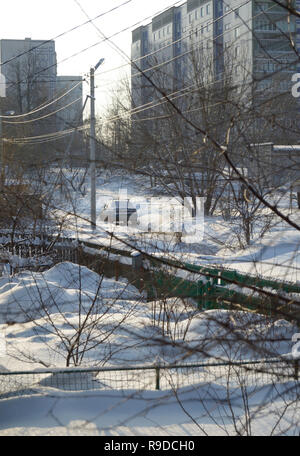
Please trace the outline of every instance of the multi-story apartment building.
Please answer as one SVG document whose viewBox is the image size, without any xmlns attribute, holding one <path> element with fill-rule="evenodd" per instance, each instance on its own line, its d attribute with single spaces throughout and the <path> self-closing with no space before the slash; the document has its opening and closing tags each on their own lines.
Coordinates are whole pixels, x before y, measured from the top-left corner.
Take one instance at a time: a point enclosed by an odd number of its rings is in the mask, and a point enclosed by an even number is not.
<svg viewBox="0 0 300 456">
<path fill-rule="evenodd" d="M 153 96 L 153 88 L 147 79 L 140 73 L 139 69 L 143 70 L 148 77 L 169 93 L 183 86 L 185 81 L 189 75 L 191 67 L 188 63 L 192 48 L 191 43 L 195 41 L 195 37 L 199 35 L 199 42 L 212 44 L 214 32 L 212 20 L 213 16 L 213 1 L 192 0 L 179 7 L 174 7 L 153 18 L 152 23 L 141 27 L 133 31 L 132 46 L 132 59 L 136 64 L 132 70 L 132 78 L 133 100 L 135 105 L 139 106 L 148 102 Z"/>
<path fill-rule="evenodd" d="M 60 131 L 66 130 L 72 128 L 77 128 L 83 124 L 83 113 L 82 109 L 83 93 L 83 81 L 81 76 L 57 76 L 56 85 L 57 96 L 68 93 L 58 102 L 57 109 L 59 110 L 56 115 L 56 122 L 57 130 Z M 83 135 L 79 132 L 76 131 L 69 137 L 60 142 L 64 145 L 64 150 L 68 150 L 69 156 L 73 161 L 79 159 L 83 152 Z"/>
<path fill-rule="evenodd" d="M 58 130 L 63 130 L 81 125 L 82 125 L 83 121 L 82 104 L 83 94 L 82 77 L 78 76 L 57 76 L 56 83 L 56 89 L 57 95 L 63 94 L 69 91 L 69 93 L 60 100 L 58 104 L 58 109 L 62 109 L 57 113 L 57 126 Z M 63 109 L 66 105 L 68 108 Z"/>
<path fill-rule="evenodd" d="M 0 40 L 0 57 L 1 73 L 6 77 L 6 96 L 9 100 L 12 110 L 19 114 L 25 113 L 30 111 L 38 105 L 41 100 L 49 99 L 53 98 L 56 90 L 56 80 L 57 72 L 56 61 L 55 42 L 51 41 L 31 40 L 29 37 L 24 40 L 10 40 L 4 39 Z"/>
<path fill-rule="evenodd" d="M 6 97 L 1 101 L 6 111 L 13 112 L 17 115 L 27 113 L 63 94 L 76 85 L 76 88 L 58 101 L 34 115 L 26 118 L 24 123 L 13 124 L 3 121 L 3 129 L 9 137 L 14 136 L 36 136 L 64 130 L 82 123 L 82 78 L 77 76 L 57 76 L 57 63 L 55 47 L 55 42 L 51 40 L 33 40 L 27 38 L 23 40 L 0 40 L 0 68 L 6 82 Z M 57 157 L 57 150 L 53 155 Z M 43 118 L 35 121 L 39 117 Z"/>
<path fill-rule="evenodd" d="M 143 70 L 150 79 L 167 93 L 175 92 L 178 88 L 189 87 L 199 76 L 204 85 L 219 82 L 229 81 L 238 88 L 244 97 L 255 100 L 269 88 L 276 92 L 288 91 L 291 86 L 291 76 L 295 71 L 297 59 L 292 45 L 295 41 L 296 33 L 296 17 L 288 14 L 287 10 L 269 0 L 187 0 L 184 4 L 172 8 L 153 18 L 152 22 L 133 31 L 132 42 L 132 58 L 135 63 L 132 68 L 132 89 L 134 106 L 141 106 L 152 101 L 155 93 L 151 84 L 139 70 Z"/>
</svg>

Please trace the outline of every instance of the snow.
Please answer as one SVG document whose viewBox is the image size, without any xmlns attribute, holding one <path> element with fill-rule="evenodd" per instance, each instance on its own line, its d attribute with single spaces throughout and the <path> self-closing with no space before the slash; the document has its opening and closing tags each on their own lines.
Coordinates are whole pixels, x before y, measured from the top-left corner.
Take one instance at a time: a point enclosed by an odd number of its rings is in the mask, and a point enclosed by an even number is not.
<svg viewBox="0 0 300 456">
<path fill-rule="evenodd" d="M 58 312 L 75 312 L 79 309 L 78 304 L 80 300 L 82 307 L 87 309 L 94 301 L 96 297 L 98 301 L 108 300 L 125 299 L 129 300 L 140 299 L 140 294 L 135 288 L 128 284 L 126 280 L 121 279 L 117 282 L 112 279 L 104 278 L 100 278 L 97 274 L 85 267 L 66 262 L 57 265 L 44 273 L 25 272 L 10 278 L 0 278 L 0 317 L 2 321 L 6 321 L 22 323 L 31 321 L 48 313 L 53 311 Z"/>
<path fill-rule="evenodd" d="M 2 362 L 3 366 L 10 369 L 20 368 L 30 361 L 29 367 L 49 366 L 58 367 L 65 367 L 67 352 L 65 339 L 71 340 L 86 319 L 86 326 L 83 326 L 82 347 L 85 342 L 86 327 L 92 328 L 93 340 L 98 338 L 103 343 L 95 344 L 89 341 L 84 359 L 85 365 L 90 366 L 94 363 L 110 365 L 125 365 L 152 364 L 158 358 L 166 363 L 179 362 L 185 355 L 185 350 L 179 345 L 183 341 L 195 350 L 188 358 L 188 362 L 195 362 L 209 357 L 221 359 L 257 359 L 268 355 L 272 357 L 292 351 L 292 336 L 297 332 L 297 328 L 285 321 L 275 322 L 263 316 L 241 312 L 218 310 L 199 312 L 192 300 L 183 301 L 175 298 L 149 303 L 145 302 L 145 297 L 125 279 L 116 280 L 104 278 L 85 267 L 80 267 L 71 263 L 61 263 L 44 273 L 22 273 L 14 277 L 10 283 L 8 278 L 0 280 L 0 313 L 6 336 L 8 355 Z"/>
<path fill-rule="evenodd" d="M 241 395 L 232 390 L 228 391 L 232 401 L 230 410 L 229 403 L 224 403 L 220 408 L 216 406 L 216 398 L 224 398 L 228 394 L 224 388 L 208 384 L 196 389 L 187 388 L 180 391 L 177 398 L 170 392 L 145 392 L 137 394 L 134 390 L 123 393 L 114 391 L 99 393 L 70 393 L 42 395 L 0 401 L 0 436 L 16 435 L 53 436 L 59 435 L 102 436 L 173 436 L 238 435 L 231 418 L 231 412 L 235 414 L 237 427 L 241 432 L 246 425 Z M 295 422 L 295 408 L 289 409 L 283 418 L 279 420 L 280 412 L 284 406 L 284 401 L 289 395 L 288 391 L 293 385 L 278 388 L 281 397 L 279 398 L 267 384 L 264 388 L 249 390 L 249 410 L 253 421 L 251 425 L 251 434 L 259 436 L 270 435 L 274 427 L 274 435 L 299 435 L 299 428 L 291 423 Z M 268 406 L 261 409 L 262 400 L 267 396 L 270 400 Z M 189 419 L 188 415 L 195 417 L 195 422 Z M 179 404 L 184 404 L 184 411 Z"/>
<path fill-rule="evenodd" d="M 261 315 L 221 310 L 198 312 L 192 301 L 187 302 L 174 298 L 161 302 L 147 303 L 137 290 L 124 279 L 119 281 L 103 278 L 86 268 L 69 263 L 61 263 L 43 274 L 24 272 L 12 278 L 0 278 L 0 306 L 2 318 L 15 318 L 15 324 L 7 324 L 3 319 L 0 331 L 6 337 L 7 355 L 1 358 L 1 371 L 31 371 L 42 366 L 66 368 L 66 352 L 62 341 L 73 337 L 81 321 L 89 314 L 96 295 L 100 302 L 91 313 L 89 323 L 96 322 L 94 336 L 103 338 L 101 344 L 92 345 L 83 359 L 82 367 L 118 367 L 152 365 L 156 363 L 185 363 L 225 359 L 257 359 L 264 355 L 273 356 L 292 352 L 292 336 L 295 332 L 293 325 L 283 320 L 275 322 Z M 155 373 L 138 371 L 130 376 L 124 373 L 128 387 L 123 392 L 117 389 L 125 383 L 120 372 L 99 375 L 95 377 L 95 373 L 69 374 L 68 381 L 62 374 L 22 376 L 0 378 L 1 388 L 17 386 L 21 393 L 0 400 L 0 435 L 179 435 L 225 434 L 235 432 L 228 403 L 219 407 L 224 399 L 232 398 L 235 417 L 244 420 L 243 398 L 232 376 L 229 391 L 225 371 L 199 369 L 197 375 L 180 373 L 178 378 L 172 374 L 161 374 L 161 391 L 155 391 Z M 294 386 L 287 383 L 274 385 L 267 382 L 249 383 L 248 391 L 253 422 L 252 432 L 261 435 L 271 432 L 285 400 L 285 391 Z M 275 432 L 296 433 L 297 425 L 289 426 L 291 419 L 295 424 L 295 405 L 285 415 Z M 78 391 L 78 384 L 93 385 L 94 391 Z M 267 393 L 268 398 L 261 411 L 262 399 Z M 48 305 L 54 295 L 55 306 Z M 281 395 L 275 394 L 279 388 L 283 389 Z M 183 400 L 184 411 L 178 401 Z M 39 309 L 41 300 L 46 305 Z M 79 302 L 81 302 L 81 313 L 79 318 Z M 176 395 L 171 387 L 176 387 Z M 191 413 L 195 421 L 189 419 Z"/>
<path fill-rule="evenodd" d="M 300 282 L 300 256 L 299 252 L 300 238 L 300 233 L 285 223 L 275 218 L 268 232 L 261 239 L 259 225 L 255 231 L 251 245 L 243 249 L 238 248 L 235 227 L 237 220 L 225 221 L 221 216 L 205 217 L 204 222 L 204 237 L 202 241 L 195 236 L 184 234 L 181 243 L 176 243 L 176 237 L 169 232 L 159 234 L 162 230 L 160 226 L 160 212 L 163 216 L 169 212 L 169 203 L 171 199 L 156 193 L 158 189 L 148 189 L 143 176 L 116 172 L 112 175 L 103 171 L 97 179 L 97 231 L 92 231 L 87 221 L 90 213 L 89 188 L 86 188 L 86 195 L 74 194 L 74 200 L 71 207 L 67 205 L 61 209 L 74 211 L 74 221 L 70 218 L 70 225 L 69 234 L 74 237 L 74 229 L 79 239 L 90 242 L 100 246 L 113 247 L 130 253 L 135 247 L 153 255 L 185 261 L 192 264 L 203 265 L 210 265 L 235 270 L 243 273 L 292 282 Z M 120 194 L 127 197 L 133 206 L 139 208 L 139 224 L 138 228 L 130 226 L 123 227 L 105 223 L 101 221 L 101 212 L 107 202 L 111 199 L 117 199 Z M 300 223 L 300 213 L 294 208 L 291 216 L 290 202 L 288 197 L 274 194 L 273 198 L 282 212 L 296 222 Z M 140 203 L 155 196 L 159 205 L 152 205 L 150 217 L 146 213 L 146 208 Z M 202 233 L 202 226 L 201 222 L 195 225 L 197 232 Z M 151 233 L 147 233 L 149 221 L 152 225 Z M 269 216 L 269 211 L 265 210 L 265 215 Z M 112 237 L 112 232 L 116 238 Z"/>
<path fill-rule="evenodd" d="M 141 293 L 124 278 L 116 280 L 100 276 L 87 268 L 67 262 L 56 265 L 44 273 L 25 271 L 12 277 L 0 277 L 0 332 L 5 338 L 5 352 L 0 358 L 0 372 L 21 370 L 30 371 L 42 368 L 65 368 L 70 343 L 76 339 L 79 329 L 84 329 L 80 338 L 81 367 L 122 367 L 146 365 L 151 366 L 156 363 L 190 363 L 226 360 L 255 360 L 267 357 L 271 358 L 292 353 L 294 335 L 300 330 L 285 320 L 275 321 L 265 316 L 243 312 L 220 310 L 199 312 L 192 300 L 170 299 L 148 303 Z M 247 406 L 240 385 L 214 370 L 209 375 L 202 368 L 200 378 L 182 374 L 178 386 L 173 375 L 161 380 L 162 391 L 155 391 L 155 371 L 145 379 L 140 370 L 125 391 L 118 390 L 121 373 L 101 377 L 102 388 L 90 391 L 76 391 L 79 374 L 70 374 L 68 386 L 62 386 L 64 378 L 60 374 L 44 375 L 22 392 L 0 400 L 0 435 L 142 435 L 157 436 L 237 435 L 237 427 L 242 434 L 265 435 L 299 435 L 299 403 L 293 399 L 299 397 L 299 384 L 294 382 L 251 382 L 247 387 Z M 263 239 L 255 239 L 251 246 L 243 250 L 234 249 L 233 232 L 221 217 L 206 218 L 205 223 L 205 237 L 201 243 L 191 243 L 187 237 L 178 246 L 173 240 L 156 235 L 146 241 L 138 237 L 132 227 L 126 229 L 101 223 L 94 233 L 87 222 L 89 215 L 89 199 L 83 194 L 76 198 L 73 210 L 83 218 L 70 218 L 69 232 L 73 237 L 75 228 L 80 239 L 100 245 L 111 246 L 130 252 L 141 246 L 149 253 L 200 265 L 222 266 L 242 272 L 289 281 L 298 282 L 300 233 L 278 222 Z M 142 198 L 154 196 L 143 188 L 141 178 L 117 175 L 97 179 L 97 203 L 99 212 L 109 198 L 117 198 L 120 189 L 127 189 L 128 197 L 137 205 Z M 92 373 L 86 373 L 86 382 L 93 385 L 100 380 Z M 109 231 L 113 231 L 121 240 L 112 240 Z M 251 417 L 251 430 L 247 425 L 247 412 Z M 127 265 L 132 260 L 125 257 L 120 261 Z M 153 217 L 154 224 L 160 221 L 157 212 Z M 122 239 L 133 244 L 133 248 L 124 245 Z M 0 389 L 6 384 L 0 374 Z M 67 203 L 60 211 L 71 210 Z M 146 214 L 141 217 L 146 229 Z M 110 255 L 110 259 L 117 260 L 118 255 Z M 197 275 L 191 275 L 190 279 L 197 280 Z M 190 278 L 183 271 L 180 276 Z M 86 248 L 91 254 L 95 250 Z"/>
</svg>

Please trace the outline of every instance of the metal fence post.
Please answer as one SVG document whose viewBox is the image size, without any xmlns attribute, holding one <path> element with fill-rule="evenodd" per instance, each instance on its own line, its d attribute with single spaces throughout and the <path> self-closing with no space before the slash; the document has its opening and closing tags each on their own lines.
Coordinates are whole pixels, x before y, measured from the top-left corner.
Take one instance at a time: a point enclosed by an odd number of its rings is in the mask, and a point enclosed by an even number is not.
<svg viewBox="0 0 300 456">
<path fill-rule="evenodd" d="M 131 254 L 132 262 L 132 267 L 134 271 L 139 272 L 141 269 L 143 265 L 143 255 L 139 252 L 134 252 Z"/>
<path fill-rule="evenodd" d="M 157 391 L 160 390 L 160 369 L 158 366 L 156 369 L 156 389 Z"/>
</svg>

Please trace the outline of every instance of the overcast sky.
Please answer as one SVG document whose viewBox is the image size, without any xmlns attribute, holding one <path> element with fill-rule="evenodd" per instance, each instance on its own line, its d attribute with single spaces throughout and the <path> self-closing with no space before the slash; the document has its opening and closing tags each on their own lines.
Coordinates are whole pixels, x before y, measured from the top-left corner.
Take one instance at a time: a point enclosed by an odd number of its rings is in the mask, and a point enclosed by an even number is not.
<svg viewBox="0 0 300 456">
<path fill-rule="evenodd" d="M 88 20 L 78 5 L 75 0 L 25 0 L 7 0 L 2 4 L 0 19 L 0 39 L 23 39 L 28 36 L 34 39 L 44 40 L 51 39 Z M 103 96 L 103 90 L 107 91 L 113 81 L 117 79 L 128 70 L 128 66 L 121 70 L 109 71 L 127 62 L 106 43 L 102 42 L 101 36 L 94 26 L 90 23 L 72 32 L 56 39 L 56 47 L 58 66 L 58 73 L 64 75 L 85 75 L 89 70 L 90 66 L 95 65 L 100 58 L 105 57 L 105 62 L 99 71 L 97 79 L 98 90 L 97 94 L 99 107 L 99 98 L 104 104 L 108 100 L 107 95 Z M 130 57 L 131 31 L 139 21 L 146 23 L 150 21 L 150 17 L 175 4 L 175 0 L 77 0 L 88 15 L 93 18 L 127 1 L 128 3 L 94 21 L 94 23 L 106 36 L 110 36 L 126 28 L 130 28 L 113 39 Z M 96 43 L 100 43 L 84 52 L 63 62 L 67 58 Z"/>
</svg>

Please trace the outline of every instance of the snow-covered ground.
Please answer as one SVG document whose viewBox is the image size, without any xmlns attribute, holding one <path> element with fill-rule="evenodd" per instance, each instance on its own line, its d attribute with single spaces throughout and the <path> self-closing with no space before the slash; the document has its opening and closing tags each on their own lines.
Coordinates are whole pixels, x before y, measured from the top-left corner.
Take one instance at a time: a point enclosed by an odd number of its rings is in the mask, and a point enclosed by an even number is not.
<svg viewBox="0 0 300 456">
<path fill-rule="evenodd" d="M 0 334 L 5 337 L 5 348 L 2 340 L 0 355 L 0 371 L 30 371 L 42 368 L 63 368 L 77 364 L 83 367 L 106 367 L 151 366 L 158 363 L 179 364 L 226 360 L 254 360 L 290 354 L 293 347 L 292 338 L 299 329 L 285 320 L 275 321 L 264 316 L 243 312 L 219 310 L 199 312 L 193 302 L 174 298 L 148 303 L 142 294 L 125 279 L 114 280 L 102 277 L 86 268 L 70 263 L 62 263 L 43 273 L 24 272 L 14 276 L 0 278 Z M 223 370 L 210 369 L 209 376 L 202 367 L 199 375 L 181 374 L 179 383 L 175 374 L 170 375 L 169 382 L 162 380 L 162 391 L 155 391 L 155 373 L 148 376 L 139 372 L 122 392 L 116 386 L 120 373 L 115 372 L 106 380 L 104 389 L 89 391 L 72 391 L 51 385 L 48 378 L 26 386 L 35 390 L 30 395 L 28 391 L 0 399 L 0 435 L 206 435 L 241 434 L 268 435 L 272 434 L 299 435 L 300 430 L 299 397 L 299 383 L 283 382 L 268 378 L 258 381 L 251 370 L 244 384 L 227 377 Z M 281 223 L 273 226 L 270 232 L 244 250 L 233 249 L 233 235 L 229 224 L 219 217 L 205 219 L 204 240 L 194 243 L 184 238 L 180 244 L 158 236 L 143 244 L 153 254 L 183 259 L 189 263 L 224 266 L 244 272 L 296 282 L 298 278 L 300 233 Z M 119 241 L 112 241 L 109 232 L 113 230 L 117 236 L 131 243 L 141 245 L 134 228 L 116 227 L 99 222 L 97 230 L 93 232 L 89 225 L 89 197 L 88 193 L 74 195 L 73 201 L 58 207 L 59 211 L 75 212 L 79 217 L 69 216 L 69 233 L 90 242 L 132 250 Z M 120 190 L 125 190 L 133 204 L 138 204 L 144 198 L 153 196 L 143 185 L 142 178 L 116 174 L 112 176 L 99 177 L 97 181 L 97 205 L 99 214 L 109 198 L 117 198 Z M 0 394 L 9 391 L 9 382 L 0 375 Z M 157 212 L 152 216 L 158 232 L 161 218 Z M 19 378 L 12 378 L 11 384 L 23 381 Z M 287 210 L 287 202 L 282 202 L 282 209 Z"/>
<path fill-rule="evenodd" d="M 101 277 L 88 269 L 69 263 L 62 263 L 43 273 L 22 273 L 13 277 L 0 279 L 0 332 L 6 336 L 6 355 L 0 358 L 1 371 L 30 371 L 43 367 L 64 368 L 71 350 L 71 366 L 78 355 L 82 354 L 81 367 L 109 366 L 118 367 L 152 365 L 158 362 L 184 364 L 224 359 L 256 359 L 290 353 L 293 345 L 292 338 L 297 328 L 285 321 L 273 321 L 264 317 L 243 312 L 216 311 L 198 312 L 193 303 L 174 298 L 162 302 L 146 303 L 143 295 L 123 278 L 117 281 Z M 0 435 L 7 435 L 180 435 L 191 435 L 236 433 L 233 421 L 245 422 L 245 410 L 241 385 L 231 378 L 228 384 L 226 371 L 199 369 L 190 373 L 173 374 L 161 381 L 162 391 L 155 391 L 155 373 L 138 372 L 135 377 L 127 378 L 126 391 L 120 391 L 116 385 L 124 383 L 120 372 L 111 373 L 108 379 L 98 374 L 106 386 L 94 391 L 68 391 L 68 387 L 55 387 L 47 380 L 36 383 L 39 376 L 29 376 L 26 385 L 34 390 L 30 395 L 26 389 L 19 395 L 0 400 Z M 294 383 L 273 384 L 268 377 L 264 382 L 256 380 L 252 371 L 247 378 L 247 398 L 253 419 L 252 432 L 261 435 L 271 433 L 285 402 L 297 397 Z M 275 429 L 275 433 L 296 434 L 299 424 L 297 405 L 293 403 Z M 17 382 L 22 383 L 22 377 L 5 378 L 0 376 L 0 390 L 7 392 Z M 78 344 L 71 348 L 79 333 Z"/>
<path fill-rule="evenodd" d="M 61 367 L 65 366 L 68 352 L 79 331 L 81 331 L 80 350 L 84 352 L 83 365 L 93 366 L 100 365 L 152 364 L 158 357 L 166 363 L 179 362 L 181 358 L 187 362 L 213 357 L 224 359 L 239 359 L 262 358 L 291 352 L 292 336 L 298 331 L 293 325 L 282 320 L 275 322 L 264 316 L 242 312 L 233 312 L 222 310 L 199 312 L 193 302 L 172 298 L 152 303 L 146 302 L 144 295 L 122 278 L 117 281 L 100 276 L 87 268 L 70 263 L 62 263 L 43 273 L 24 272 L 12 277 L 0 279 L 0 317 L 6 336 L 8 356 L 2 360 L 2 365 L 10 370 L 19 369 L 28 361 L 30 368 L 43 366 Z M 180 345 L 183 339 L 194 352 L 187 357 L 186 352 Z"/>
<path fill-rule="evenodd" d="M 248 403 L 244 407 L 241 395 L 237 391 L 206 384 L 196 388 L 187 388 L 179 391 L 176 398 L 172 392 L 150 392 L 138 393 L 134 390 L 123 393 L 115 391 L 106 391 L 102 393 L 59 393 L 51 391 L 34 396 L 0 401 L 0 435 L 55 436 L 125 436 L 129 438 L 133 436 L 189 436 L 248 435 L 264 436 L 275 435 L 299 435 L 299 419 L 297 404 L 291 405 L 281 417 L 294 385 L 289 384 L 278 386 L 276 391 L 269 385 L 259 389 L 249 389 Z M 245 415 L 246 410 L 252 419 L 247 422 Z M 232 397 L 232 403 L 228 402 L 228 397 Z M 265 406 L 265 397 L 268 397 L 268 402 Z"/>
<path fill-rule="evenodd" d="M 170 205 L 167 198 L 157 195 L 157 189 L 150 190 L 143 176 L 134 176 L 116 172 L 114 175 L 104 174 L 97 178 L 97 231 L 92 231 L 88 222 L 90 213 L 89 181 L 85 183 L 86 194 L 73 194 L 74 199 L 72 207 L 67 203 L 65 209 L 77 215 L 74 219 L 70 218 L 70 234 L 74 234 L 74 229 L 80 239 L 107 246 L 113 246 L 119 249 L 131 250 L 122 240 L 133 246 L 137 246 L 155 255 L 162 255 L 177 259 L 183 259 L 190 263 L 206 265 L 212 264 L 240 271 L 286 281 L 296 282 L 300 281 L 300 256 L 299 252 L 300 238 L 300 233 L 286 223 L 275 218 L 269 231 L 261 239 L 258 233 L 254 235 L 253 241 L 250 246 L 244 249 L 239 249 L 237 244 L 235 223 L 226 221 L 220 216 L 204 217 L 204 235 L 202 240 L 202 221 L 195 225 L 196 235 L 183 235 L 181 243 L 176 243 L 176 237 L 171 235 L 162 235 L 156 234 L 162 231 L 161 226 L 164 222 L 164 216 L 168 213 Z M 129 226 L 125 228 L 105 223 L 101 219 L 101 214 L 106 203 L 112 199 L 118 199 L 120 195 L 126 195 L 134 207 L 139 207 L 142 201 L 149 200 L 153 197 L 157 198 L 157 206 L 151 204 L 151 212 L 149 217 L 143 204 L 138 211 L 139 223 L 138 227 Z M 283 213 L 290 216 L 294 221 L 300 223 L 300 213 L 297 209 L 296 200 L 293 204 L 293 215 L 290 214 L 290 201 L 288 197 L 275 196 L 278 206 Z M 121 241 L 111 238 L 112 231 Z M 147 234 L 149 220 L 151 224 L 151 233 Z"/>
</svg>

